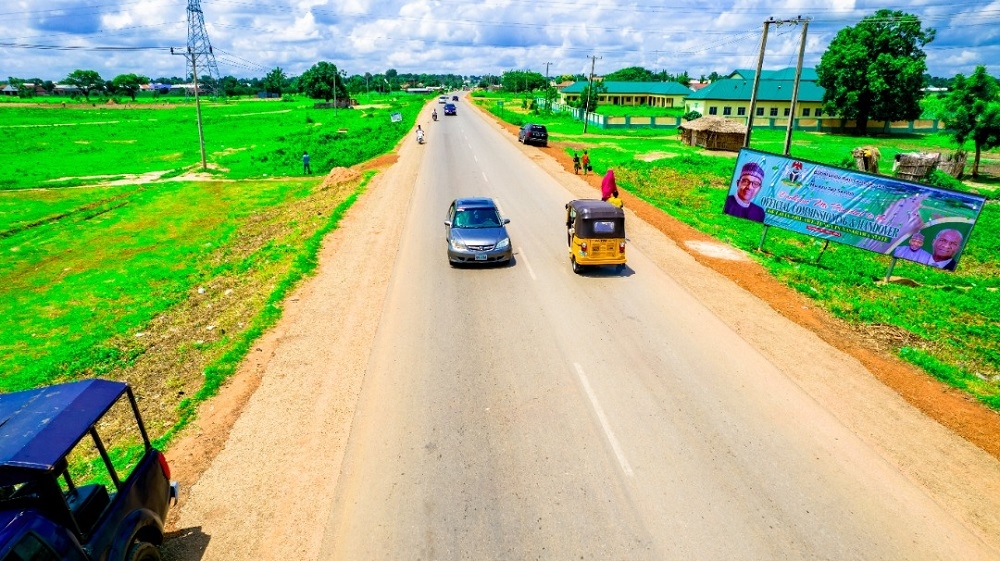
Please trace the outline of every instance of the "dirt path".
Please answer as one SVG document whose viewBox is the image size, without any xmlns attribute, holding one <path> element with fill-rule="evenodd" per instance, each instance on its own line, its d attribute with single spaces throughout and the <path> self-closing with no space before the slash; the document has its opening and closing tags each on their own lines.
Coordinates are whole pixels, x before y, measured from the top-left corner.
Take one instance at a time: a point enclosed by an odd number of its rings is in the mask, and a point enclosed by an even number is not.
<svg viewBox="0 0 1000 561">
<path fill-rule="evenodd" d="M 406 212 L 420 159 L 409 136 L 401 144 L 398 163 L 380 173 L 337 230 L 326 239 L 318 272 L 287 301 L 282 322 L 259 342 L 242 367 L 216 398 L 202 405 L 197 420 L 167 454 L 182 486 L 181 502 L 169 521 L 172 534 L 163 550 L 166 560 L 258 558 L 317 559 L 321 535 L 317 528 L 332 503 L 343 452 L 390 275 L 400 234 L 398 216 Z M 882 351 L 884 341 L 849 329 L 770 277 L 755 262 L 624 193 L 632 239 L 686 287 L 841 420 L 878 449 L 888 461 L 915 480 L 986 541 L 1000 548 L 1000 472 L 995 456 L 1000 455 L 1000 417 Z M 556 144 L 533 155 L 536 162 L 581 197 L 597 191 L 600 177 L 590 176 L 589 185 L 571 173 L 571 161 Z M 913 405 L 975 445 L 955 439 L 950 432 L 914 410 Z M 771 345 L 772 340 L 795 340 L 795 345 Z M 803 370 L 803 361 L 822 366 Z M 367 239 L 366 244 L 346 243 L 351 239 Z"/>
</svg>

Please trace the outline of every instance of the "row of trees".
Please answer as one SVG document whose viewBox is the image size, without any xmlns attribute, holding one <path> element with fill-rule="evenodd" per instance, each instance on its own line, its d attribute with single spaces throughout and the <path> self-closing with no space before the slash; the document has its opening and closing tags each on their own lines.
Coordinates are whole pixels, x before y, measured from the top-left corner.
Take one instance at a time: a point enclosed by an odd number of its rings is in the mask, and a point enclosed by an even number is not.
<svg viewBox="0 0 1000 561">
<path fill-rule="evenodd" d="M 292 77 L 279 67 L 271 70 L 264 77 L 244 78 L 225 76 L 218 80 L 206 75 L 199 77 L 199 84 L 206 89 L 228 97 L 255 95 L 261 91 L 279 95 L 286 93 L 305 93 L 318 99 L 332 98 L 333 88 L 337 87 L 337 96 L 358 95 L 368 92 L 382 92 L 397 91 L 408 85 L 417 85 L 458 89 L 467 83 L 466 78 L 456 74 L 399 73 L 392 68 L 381 74 L 366 73 L 349 76 L 330 62 L 320 62 L 301 75 Z M 134 100 L 142 85 L 151 84 L 173 85 L 191 82 L 191 77 L 160 77 L 155 79 L 135 74 L 121 74 L 110 80 L 104 80 L 96 70 L 77 69 L 59 83 L 74 86 L 89 100 L 91 95 L 127 95 Z M 34 94 L 34 88 L 23 88 L 24 83 L 42 87 L 50 95 L 56 88 L 55 82 L 38 78 L 24 78 L 8 77 L 8 83 L 19 89 L 19 95 L 29 97 Z M 479 80 L 478 76 L 470 80 Z"/>
<path fill-rule="evenodd" d="M 150 83 L 149 77 L 133 74 L 121 74 L 109 81 L 102 79 L 97 71 L 89 70 L 82 70 L 78 69 L 69 74 L 61 83 L 67 85 L 75 86 L 89 100 L 90 93 L 107 93 L 113 95 L 128 95 L 134 100 L 142 85 Z M 40 87 L 46 92 L 50 94 L 56 90 L 56 84 L 50 80 L 43 80 L 39 78 L 32 78 L 26 79 L 9 77 L 7 83 L 18 89 L 19 97 L 33 97 L 35 88 L 26 88 L 24 84 L 31 84 L 36 87 Z"/>
</svg>

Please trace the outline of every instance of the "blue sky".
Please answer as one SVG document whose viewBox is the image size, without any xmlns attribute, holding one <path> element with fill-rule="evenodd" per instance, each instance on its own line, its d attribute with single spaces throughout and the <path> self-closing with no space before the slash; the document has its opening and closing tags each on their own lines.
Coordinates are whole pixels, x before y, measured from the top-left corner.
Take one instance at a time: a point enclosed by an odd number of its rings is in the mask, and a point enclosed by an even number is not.
<svg viewBox="0 0 1000 561">
<path fill-rule="evenodd" d="M 992 75 L 1000 74 L 1000 1 L 896 1 L 805 0 L 781 2 L 725 0 L 715 3 L 681 1 L 547 0 L 200 0 L 206 26 L 222 75 L 245 77 L 262 76 L 277 66 L 293 77 L 320 60 L 330 61 L 349 74 L 382 73 L 390 67 L 402 72 L 480 75 L 518 69 L 554 75 L 588 73 L 593 55 L 597 75 L 632 66 L 698 76 L 756 66 L 764 19 L 810 18 L 804 64 L 815 67 L 837 31 L 885 7 L 917 15 L 925 28 L 937 29 L 936 39 L 925 48 L 929 73 L 942 78 L 971 73 L 977 65 L 985 65 Z M 152 76 L 184 76 L 184 57 L 170 55 L 166 47 L 183 47 L 187 41 L 187 0 L 7 0 L 0 9 L 0 82 L 9 76 L 60 80 L 75 69 L 94 69 L 106 80 L 124 72 Z M 784 24 L 769 30 L 764 68 L 795 67 L 802 27 Z"/>
</svg>

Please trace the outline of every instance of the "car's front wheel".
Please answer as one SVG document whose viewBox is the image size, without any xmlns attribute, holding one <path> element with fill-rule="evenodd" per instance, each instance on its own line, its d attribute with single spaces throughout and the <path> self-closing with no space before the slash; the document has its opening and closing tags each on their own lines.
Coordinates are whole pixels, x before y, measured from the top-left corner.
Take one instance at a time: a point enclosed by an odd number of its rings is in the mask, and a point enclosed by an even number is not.
<svg viewBox="0 0 1000 561">
<path fill-rule="evenodd" d="M 148 542 L 140 541 L 136 541 L 131 547 L 126 558 L 129 561 L 161 561 L 161 558 L 159 550 L 156 546 Z"/>
</svg>

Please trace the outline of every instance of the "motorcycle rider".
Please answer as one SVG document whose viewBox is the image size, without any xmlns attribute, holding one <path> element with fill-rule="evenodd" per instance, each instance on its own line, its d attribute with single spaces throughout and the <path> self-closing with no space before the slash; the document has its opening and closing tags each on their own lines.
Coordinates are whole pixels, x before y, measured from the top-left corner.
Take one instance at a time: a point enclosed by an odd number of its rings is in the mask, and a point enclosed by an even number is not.
<svg viewBox="0 0 1000 561">
<path fill-rule="evenodd" d="M 435 122 L 436 121 L 438 116 L 435 108 L 432 112 L 432 118 Z"/>
<path fill-rule="evenodd" d="M 416 136 L 418 143 L 423 143 L 424 139 L 424 132 L 419 124 L 418 125 L 416 131 Z"/>
</svg>

